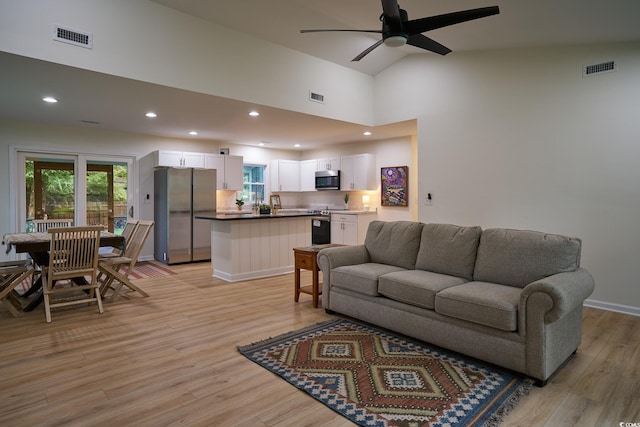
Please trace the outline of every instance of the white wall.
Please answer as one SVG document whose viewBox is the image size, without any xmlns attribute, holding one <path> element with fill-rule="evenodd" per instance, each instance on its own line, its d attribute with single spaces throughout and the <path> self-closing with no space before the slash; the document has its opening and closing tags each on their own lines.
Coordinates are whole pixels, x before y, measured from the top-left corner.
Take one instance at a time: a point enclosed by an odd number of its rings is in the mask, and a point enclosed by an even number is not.
<svg viewBox="0 0 640 427">
<path fill-rule="evenodd" d="M 341 120 L 369 125 L 373 123 L 373 78 L 365 74 L 218 26 L 146 0 L 48 0 L 28 1 L 0 0 L 0 50 L 11 53 L 147 82 Z M 93 33 L 93 49 L 84 49 L 53 41 L 53 23 Z M 325 95 L 325 104 L 308 101 L 309 89 Z"/>
<path fill-rule="evenodd" d="M 433 194 L 433 207 L 420 204 L 419 219 L 424 221 L 530 229 L 577 236 L 583 239 L 582 265 L 595 275 L 596 289 L 591 298 L 591 304 L 640 314 L 640 291 L 637 265 L 640 260 L 640 123 L 640 43 L 558 48 L 455 53 L 443 58 L 430 55 L 414 55 L 375 76 L 376 98 L 386 100 L 376 105 L 376 118 L 383 121 L 418 117 L 419 200 L 429 192 Z M 606 61 L 615 59 L 620 67 L 617 72 L 582 78 L 582 65 Z"/>
</svg>

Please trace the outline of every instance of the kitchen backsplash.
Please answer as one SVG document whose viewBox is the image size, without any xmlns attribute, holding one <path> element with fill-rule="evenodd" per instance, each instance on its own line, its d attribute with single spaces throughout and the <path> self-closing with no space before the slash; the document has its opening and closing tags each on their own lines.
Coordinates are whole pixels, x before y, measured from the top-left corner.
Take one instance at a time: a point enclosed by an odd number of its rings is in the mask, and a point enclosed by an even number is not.
<svg viewBox="0 0 640 427">
<path fill-rule="evenodd" d="M 280 195 L 281 202 L 284 209 L 308 209 L 321 210 L 325 209 L 338 210 L 345 209 L 345 205 L 344 200 L 345 194 L 349 194 L 349 200 L 348 204 L 349 210 L 361 210 L 365 208 L 362 199 L 363 195 L 369 195 L 369 209 L 374 210 L 379 204 L 379 197 L 377 191 L 311 191 L 309 192 L 285 192 L 273 193 Z M 233 210 L 237 209 L 235 203 L 238 193 L 234 191 L 219 190 L 217 193 L 217 210 L 222 211 Z M 252 206 L 245 204 L 243 209 L 250 210 Z M 269 203 L 268 196 L 265 202 Z"/>
</svg>

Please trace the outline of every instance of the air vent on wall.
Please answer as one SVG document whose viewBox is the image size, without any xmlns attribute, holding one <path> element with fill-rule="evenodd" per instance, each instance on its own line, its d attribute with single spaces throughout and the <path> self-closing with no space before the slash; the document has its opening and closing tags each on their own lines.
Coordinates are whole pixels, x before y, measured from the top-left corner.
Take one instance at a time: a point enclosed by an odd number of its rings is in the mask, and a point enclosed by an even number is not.
<svg viewBox="0 0 640 427">
<path fill-rule="evenodd" d="M 320 94 L 310 91 L 309 94 L 309 99 L 312 101 L 320 103 L 324 103 L 324 95 Z"/>
<path fill-rule="evenodd" d="M 92 49 L 92 34 L 56 24 L 54 24 L 53 27 L 54 34 L 53 35 L 53 40 L 74 45 L 90 49 Z"/>
<path fill-rule="evenodd" d="M 585 65 L 583 69 L 583 77 L 586 77 L 598 74 L 606 73 L 616 71 L 617 67 L 616 61 L 608 61 L 596 64 Z"/>
</svg>

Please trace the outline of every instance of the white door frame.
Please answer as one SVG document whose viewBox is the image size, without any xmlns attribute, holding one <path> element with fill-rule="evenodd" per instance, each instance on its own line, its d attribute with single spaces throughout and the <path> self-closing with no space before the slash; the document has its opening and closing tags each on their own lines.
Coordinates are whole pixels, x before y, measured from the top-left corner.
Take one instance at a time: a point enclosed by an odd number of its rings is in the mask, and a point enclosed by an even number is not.
<svg viewBox="0 0 640 427">
<path fill-rule="evenodd" d="M 45 157 L 51 159 L 57 159 L 74 160 L 74 170 L 75 212 L 74 225 L 86 225 L 86 168 L 87 162 L 94 161 L 118 163 L 126 163 L 128 168 L 127 179 L 127 210 L 128 216 L 133 206 L 134 217 L 139 210 L 137 204 L 138 175 L 136 157 L 130 155 L 126 156 L 97 153 L 83 153 L 40 147 L 18 146 L 10 146 L 11 158 L 9 164 L 9 196 L 11 208 L 10 213 L 10 221 L 13 230 L 24 231 L 26 227 L 26 196 L 25 173 L 25 160 L 29 157 Z"/>
</svg>

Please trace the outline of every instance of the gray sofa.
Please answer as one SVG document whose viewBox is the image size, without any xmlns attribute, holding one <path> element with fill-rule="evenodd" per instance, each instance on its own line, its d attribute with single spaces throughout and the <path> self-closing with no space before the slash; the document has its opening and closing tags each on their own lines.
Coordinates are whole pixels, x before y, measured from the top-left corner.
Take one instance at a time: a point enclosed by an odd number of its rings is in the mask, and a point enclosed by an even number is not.
<svg viewBox="0 0 640 427">
<path fill-rule="evenodd" d="M 594 281 L 590 273 L 580 267 L 581 239 L 532 231 L 471 227 L 403 221 L 390 222 L 374 221 L 370 225 L 363 245 L 326 248 L 318 253 L 318 262 L 323 275 L 323 306 L 327 311 L 341 313 L 532 377 L 540 385 L 544 385 L 549 378 L 577 349 L 580 344 L 583 302 L 594 290 Z"/>
</svg>

